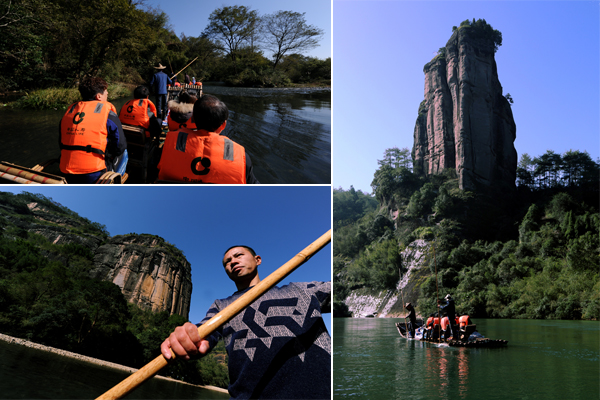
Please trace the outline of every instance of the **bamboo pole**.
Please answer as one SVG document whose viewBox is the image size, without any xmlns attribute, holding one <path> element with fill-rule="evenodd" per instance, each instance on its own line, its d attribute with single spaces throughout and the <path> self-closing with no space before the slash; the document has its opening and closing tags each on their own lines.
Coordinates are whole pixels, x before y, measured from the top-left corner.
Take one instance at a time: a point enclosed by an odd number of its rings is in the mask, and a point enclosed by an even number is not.
<svg viewBox="0 0 600 400">
<path fill-rule="evenodd" d="M 197 59 L 199 58 L 197 57 L 193 60 L 182 69 L 172 76 L 170 79 L 172 79 L 177 75 L 183 71 Z"/>
<path fill-rule="evenodd" d="M 228 306 L 210 319 L 198 328 L 198 332 L 201 338 L 205 338 L 216 329 L 230 320 L 254 301 L 282 280 L 297 268 L 306 262 L 311 257 L 328 244 L 331 240 L 331 230 L 329 230 L 291 259 Z M 162 354 L 152 361 L 99 397 L 96 400 L 118 399 L 126 395 L 148 379 L 154 376 L 157 372 L 169 363 Z M 172 351 L 173 359 L 175 355 Z"/>
<path fill-rule="evenodd" d="M 441 324 L 441 314 L 439 311 L 439 303 L 438 305 L 439 299 L 438 281 L 437 268 L 437 264 L 435 250 L 435 243 L 433 244 L 434 262 L 435 266 L 436 286 L 436 308 L 438 313 L 438 317 L 440 322 L 440 324 L 438 324 L 438 343 L 441 342 L 441 334 L 440 330 Z"/>
<path fill-rule="evenodd" d="M 66 182 L 48 177 L 41 174 L 30 172 L 23 168 L 19 168 L 7 165 L 0 163 L 0 171 L 10 175 L 16 176 L 23 179 L 27 181 L 34 181 L 32 182 L 22 182 L 15 180 L 16 182 L 21 183 L 35 183 L 58 184 L 62 184 Z"/>
</svg>

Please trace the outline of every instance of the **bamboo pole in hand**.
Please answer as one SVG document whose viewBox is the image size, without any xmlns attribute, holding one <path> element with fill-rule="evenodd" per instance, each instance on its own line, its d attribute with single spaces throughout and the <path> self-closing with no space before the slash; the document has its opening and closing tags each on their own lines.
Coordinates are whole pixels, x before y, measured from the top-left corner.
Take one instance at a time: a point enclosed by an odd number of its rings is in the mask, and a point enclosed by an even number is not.
<svg viewBox="0 0 600 400">
<path fill-rule="evenodd" d="M 231 319 L 262 295 L 286 277 L 297 268 L 303 264 L 311 257 L 328 244 L 331 240 L 331 229 L 304 249 L 290 260 L 276 270 L 224 309 L 198 328 L 200 337 L 204 338 Z M 162 354 L 133 374 L 97 398 L 99 400 L 118 399 L 126 395 L 147 380 L 154 376 L 157 372 L 169 363 Z M 172 359 L 176 358 L 173 351 Z"/>
</svg>

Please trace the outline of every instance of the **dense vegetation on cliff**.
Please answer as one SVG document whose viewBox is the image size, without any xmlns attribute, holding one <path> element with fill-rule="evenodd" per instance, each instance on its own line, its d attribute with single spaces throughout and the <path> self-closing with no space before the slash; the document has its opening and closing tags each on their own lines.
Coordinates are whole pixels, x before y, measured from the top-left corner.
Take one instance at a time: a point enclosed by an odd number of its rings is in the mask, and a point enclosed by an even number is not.
<svg viewBox="0 0 600 400">
<path fill-rule="evenodd" d="M 481 317 L 569 319 L 598 319 L 600 315 L 600 279 L 597 272 L 600 261 L 600 216 L 598 209 L 600 165 L 583 152 L 570 151 L 562 155 L 551 152 L 536 158 L 524 157 L 521 161 L 517 191 L 500 193 L 491 189 L 474 192 L 459 190 L 455 170 L 447 170 L 441 175 L 421 176 L 413 173 L 408 156 L 408 149 L 387 149 L 372 182 L 374 197 L 354 190 L 334 189 L 334 299 L 338 316 L 344 313 L 342 302 L 351 290 L 362 287 L 395 290 L 401 274 L 407 272 L 398 254 L 416 239 L 424 239 L 431 245 L 425 266 L 431 271 L 429 277 L 420 283 L 419 311 L 423 316 L 435 310 L 436 280 L 441 294 L 451 293 L 456 300 L 458 311 Z M 549 168 L 549 158 L 555 161 Z M 372 205 L 376 199 L 378 207 Z"/>
<path fill-rule="evenodd" d="M 101 242 L 110 237 L 104 226 L 81 217 L 65 207 L 42 195 L 27 193 L 16 195 L 0 191 L 0 332 L 39 343 L 138 368 L 158 356 L 160 344 L 175 327 L 187 321 L 184 317 L 166 312 L 155 313 L 127 303 L 119 287 L 113 283 L 92 279 L 87 275 L 94 264 L 92 251 L 84 244 L 73 241 L 63 244 L 54 244 L 41 234 L 31 232 L 27 228 L 32 221 L 41 226 L 65 225 L 65 221 L 69 222 L 69 230 L 77 237 L 89 237 Z M 217 351 L 201 360 L 170 365 L 163 373 L 193 383 L 226 387 L 228 383 L 224 347 L 220 346 Z M 36 219 L 29 207 L 34 204 L 50 212 L 48 218 L 55 217 L 56 224 Z M 181 254 L 173 245 L 173 252 Z"/>
<path fill-rule="evenodd" d="M 330 58 L 323 60 L 302 55 L 306 50 L 316 46 L 316 42 L 322 35 L 321 29 L 306 24 L 304 14 L 284 11 L 271 15 L 260 16 L 257 11 L 245 6 L 224 7 L 217 9 L 209 16 L 197 16 L 198 21 L 209 21 L 203 32 L 199 37 L 177 36 L 171 27 L 167 13 L 144 6 L 144 1 L 102 0 L 87 2 L 68 0 L 22 0 L 17 2 L 5 1 L 0 4 L 0 91 L 37 89 L 51 87 L 69 87 L 86 75 L 98 75 L 108 80 L 140 84 L 149 79 L 155 71 L 153 67 L 161 63 L 169 68 L 170 76 L 184 67 L 197 56 L 198 60 L 184 71 L 198 80 L 223 80 L 235 85 L 276 86 L 310 82 L 330 83 Z M 179 81 L 183 82 L 184 74 L 179 74 Z"/>
</svg>

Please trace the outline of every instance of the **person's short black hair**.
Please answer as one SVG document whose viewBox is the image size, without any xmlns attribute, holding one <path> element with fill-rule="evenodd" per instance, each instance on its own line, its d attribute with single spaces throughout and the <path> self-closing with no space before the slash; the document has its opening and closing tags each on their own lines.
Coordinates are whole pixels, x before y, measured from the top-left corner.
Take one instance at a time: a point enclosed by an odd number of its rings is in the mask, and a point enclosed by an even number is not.
<svg viewBox="0 0 600 400">
<path fill-rule="evenodd" d="M 225 261 L 224 263 L 225 256 L 230 250 L 237 247 L 241 247 L 247 249 L 254 257 L 256 256 L 256 252 L 250 247 L 245 245 L 235 245 L 230 247 L 224 252 L 223 257 L 223 264 L 225 267 Z"/>
<path fill-rule="evenodd" d="M 102 94 L 108 87 L 107 82 L 103 79 L 99 77 L 85 77 L 80 83 L 78 89 L 84 101 L 90 101 L 95 99 L 96 94 Z"/>
<path fill-rule="evenodd" d="M 194 105 L 193 112 L 194 120 L 198 129 L 202 129 L 211 132 L 216 131 L 228 118 L 229 114 L 227 106 L 220 100 L 216 97 L 211 95 L 202 95 Z"/>
<path fill-rule="evenodd" d="M 143 85 L 141 85 L 135 88 L 133 94 L 135 99 L 144 99 L 148 97 L 150 93 L 149 88 Z"/>
</svg>

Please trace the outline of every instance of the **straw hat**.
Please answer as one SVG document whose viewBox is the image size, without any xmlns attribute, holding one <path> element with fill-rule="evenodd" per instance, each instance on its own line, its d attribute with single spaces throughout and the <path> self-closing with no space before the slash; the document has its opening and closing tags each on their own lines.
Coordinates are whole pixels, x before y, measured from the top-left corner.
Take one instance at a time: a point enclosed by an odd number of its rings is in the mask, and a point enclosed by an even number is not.
<svg viewBox="0 0 600 400">
<path fill-rule="evenodd" d="M 156 69 L 157 69 L 161 70 L 166 68 L 167 67 L 163 66 L 162 65 L 160 62 L 158 67 L 153 67 Z"/>
</svg>

